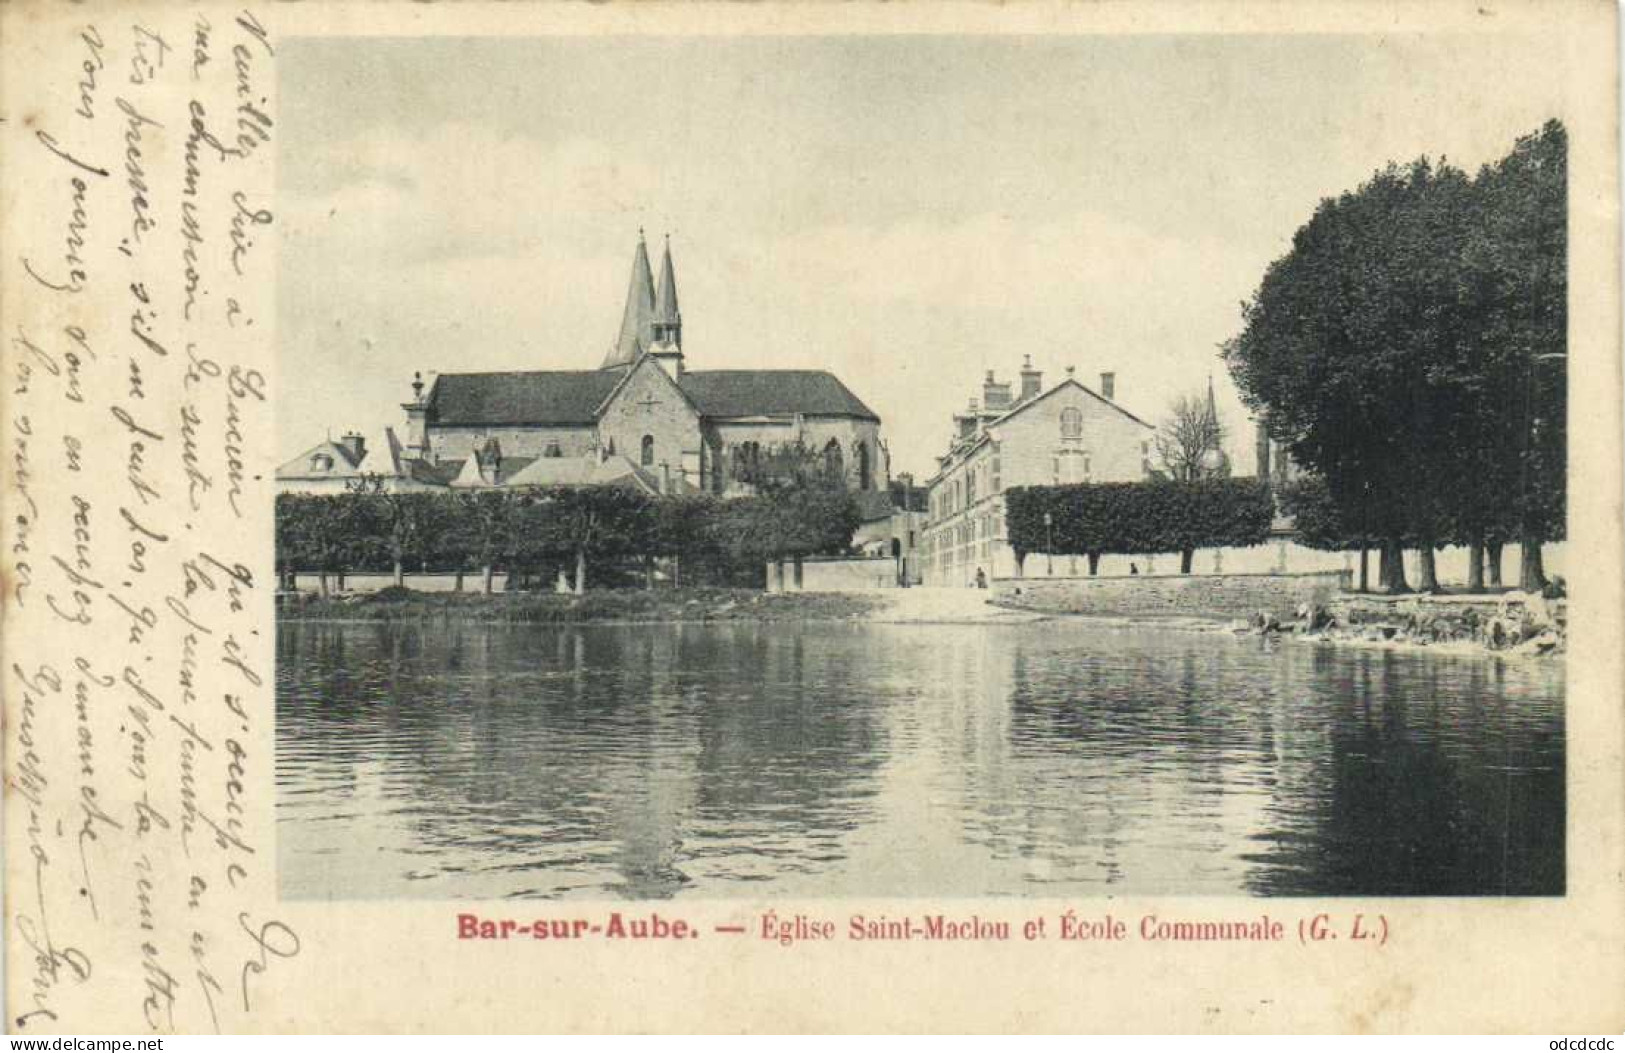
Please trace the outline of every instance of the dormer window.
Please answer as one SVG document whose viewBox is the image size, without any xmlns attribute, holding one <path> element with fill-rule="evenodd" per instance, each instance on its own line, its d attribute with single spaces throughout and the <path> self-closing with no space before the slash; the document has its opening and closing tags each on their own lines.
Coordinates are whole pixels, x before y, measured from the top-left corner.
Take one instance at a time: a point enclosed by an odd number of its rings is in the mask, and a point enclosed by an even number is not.
<svg viewBox="0 0 1625 1053">
<path fill-rule="evenodd" d="M 310 467 L 313 472 L 332 472 L 334 465 L 334 459 L 330 454 L 324 453 L 319 453 L 311 456 Z"/>
</svg>

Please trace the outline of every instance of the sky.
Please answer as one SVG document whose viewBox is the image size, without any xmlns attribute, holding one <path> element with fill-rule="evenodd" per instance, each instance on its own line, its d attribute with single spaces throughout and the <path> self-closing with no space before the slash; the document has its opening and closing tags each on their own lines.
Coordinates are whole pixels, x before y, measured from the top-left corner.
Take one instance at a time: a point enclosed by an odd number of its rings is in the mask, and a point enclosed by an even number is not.
<svg viewBox="0 0 1625 1053">
<path fill-rule="evenodd" d="M 1238 470 L 1251 471 L 1253 431 L 1217 348 L 1240 330 L 1240 306 L 1321 198 L 1353 188 L 1388 161 L 1440 156 L 1470 170 L 1507 152 L 1515 138 L 1564 113 L 1560 85 L 1519 40 L 1487 34 L 1468 37 L 1331 36 L 294 38 L 279 46 L 282 92 L 278 162 L 280 454 L 291 458 L 330 434 L 402 425 L 413 372 L 596 368 L 616 337 L 638 228 L 672 239 L 688 368 L 820 368 L 832 370 L 881 417 L 894 471 L 929 477 L 951 434 L 951 415 L 977 396 L 986 369 L 1011 380 L 1027 354 L 1051 384 L 1071 365 L 1085 384 L 1114 371 L 1119 403 L 1156 423 L 1177 396 L 1204 391 L 1211 374 Z"/>
</svg>

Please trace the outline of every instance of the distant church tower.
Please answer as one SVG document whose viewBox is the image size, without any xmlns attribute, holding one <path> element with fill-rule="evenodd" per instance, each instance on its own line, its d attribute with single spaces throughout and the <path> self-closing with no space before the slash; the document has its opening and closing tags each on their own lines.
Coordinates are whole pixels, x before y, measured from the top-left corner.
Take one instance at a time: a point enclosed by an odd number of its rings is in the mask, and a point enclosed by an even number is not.
<svg viewBox="0 0 1625 1053">
<path fill-rule="evenodd" d="M 683 373 L 682 326 L 674 271 L 668 235 L 665 241 L 660 277 L 656 294 L 650 353 L 661 363 L 674 378 Z"/>
<path fill-rule="evenodd" d="M 620 331 L 601 368 L 614 369 L 629 367 L 645 354 L 655 357 L 675 377 L 683 370 L 682 327 L 674 270 L 668 237 L 665 245 L 658 290 L 654 282 L 644 234 L 640 228 Z"/>
</svg>

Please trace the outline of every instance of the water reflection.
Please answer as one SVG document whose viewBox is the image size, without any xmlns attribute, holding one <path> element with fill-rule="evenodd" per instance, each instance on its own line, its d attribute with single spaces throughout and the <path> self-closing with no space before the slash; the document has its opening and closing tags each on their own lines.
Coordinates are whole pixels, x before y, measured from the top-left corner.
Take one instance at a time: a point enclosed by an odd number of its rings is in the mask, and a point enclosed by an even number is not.
<svg viewBox="0 0 1625 1053">
<path fill-rule="evenodd" d="M 284 894 L 297 898 L 817 895 L 1049 895 L 1116 892 L 1302 894 L 1557 894 L 1563 891 L 1564 764 L 1560 669 L 1508 667 L 1493 659 L 1266 645 L 1258 640 L 1055 623 L 1033 626 L 732 625 L 554 628 L 289 624 L 279 629 L 279 824 Z"/>
</svg>

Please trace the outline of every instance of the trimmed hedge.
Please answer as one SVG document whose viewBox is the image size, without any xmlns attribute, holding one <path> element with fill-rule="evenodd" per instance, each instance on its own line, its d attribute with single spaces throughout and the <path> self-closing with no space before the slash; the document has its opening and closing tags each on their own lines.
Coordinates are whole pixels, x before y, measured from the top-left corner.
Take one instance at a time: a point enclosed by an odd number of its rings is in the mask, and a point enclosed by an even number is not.
<svg viewBox="0 0 1625 1053">
<path fill-rule="evenodd" d="M 1259 545 L 1267 539 L 1274 512 L 1270 491 L 1266 483 L 1249 479 L 1220 479 L 1189 482 L 1152 481 L 1125 483 L 1091 483 L 1057 486 L 1017 487 L 1005 492 L 1008 540 L 1019 561 L 1032 551 L 1080 555 L 1182 553 L 1184 570 L 1188 573 L 1191 555 L 1198 548 Z"/>
<path fill-rule="evenodd" d="M 560 569 L 583 578 L 588 560 L 637 561 L 646 567 L 653 558 L 677 556 L 715 581 L 757 576 L 764 561 L 845 552 L 860 521 L 856 504 L 847 492 L 817 485 L 788 490 L 771 497 L 719 498 L 701 495 L 659 498 L 616 487 L 392 493 L 364 486 L 352 492 L 324 495 L 282 494 L 276 499 L 276 559 L 281 570 L 336 574 L 404 568 L 467 571 L 499 569 L 548 580 Z"/>
</svg>

